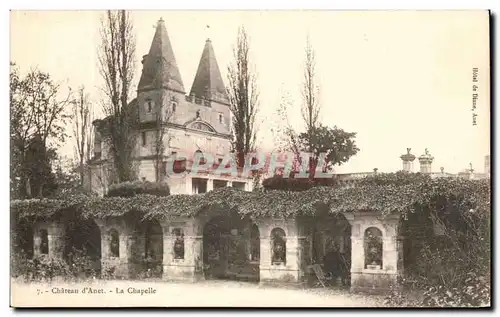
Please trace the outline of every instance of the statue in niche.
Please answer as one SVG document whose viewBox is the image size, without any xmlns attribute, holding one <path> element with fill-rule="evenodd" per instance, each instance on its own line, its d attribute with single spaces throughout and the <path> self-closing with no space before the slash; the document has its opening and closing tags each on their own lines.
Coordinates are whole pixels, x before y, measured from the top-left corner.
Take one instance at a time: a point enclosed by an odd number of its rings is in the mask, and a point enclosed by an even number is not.
<svg viewBox="0 0 500 317">
<path fill-rule="evenodd" d="M 177 228 L 173 230 L 173 235 L 175 236 L 174 247 L 174 259 L 184 259 L 184 236 L 182 230 L 182 229 Z"/>
<path fill-rule="evenodd" d="M 375 267 L 382 268 L 383 243 L 382 240 L 382 232 L 377 228 L 371 227 L 366 230 L 364 239 L 365 241 L 365 264 L 368 268 L 370 266 Z"/>
<path fill-rule="evenodd" d="M 196 113 L 196 119 L 200 119 L 200 110 L 197 110 Z"/>
</svg>

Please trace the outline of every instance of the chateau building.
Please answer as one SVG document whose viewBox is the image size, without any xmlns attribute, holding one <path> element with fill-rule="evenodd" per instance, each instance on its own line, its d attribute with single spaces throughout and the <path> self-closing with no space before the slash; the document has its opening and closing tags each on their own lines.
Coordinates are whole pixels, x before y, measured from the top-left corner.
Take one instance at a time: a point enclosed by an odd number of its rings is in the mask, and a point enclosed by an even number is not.
<svg viewBox="0 0 500 317">
<path fill-rule="evenodd" d="M 196 74 L 189 94 L 187 94 L 180 73 L 164 21 L 160 19 L 157 24 L 156 30 L 148 53 L 142 57 L 142 71 L 137 90 L 137 96 L 129 104 L 137 113 L 139 120 L 138 128 L 136 132 L 137 142 L 132 156 L 139 179 L 150 181 L 164 181 L 168 183 L 172 194 L 183 194 L 202 193 L 218 187 L 235 187 L 251 191 L 252 183 L 248 177 L 227 176 L 221 175 L 216 176 L 212 173 L 190 173 L 194 157 L 203 157 L 203 153 L 209 153 L 215 166 L 221 163 L 224 157 L 230 150 L 232 136 L 230 131 L 231 115 L 227 92 L 219 68 L 211 40 L 206 40 Z M 110 169 L 112 157 L 110 153 L 105 131 L 106 119 L 94 121 L 95 128 L 95 157 L 91 165 L 90 182 L 93 191 L 104 193 L 110 183 Z M 172 177 L 166 177 L 168 162 L 174 162 L 186 171 Z M 161 125 L 163 136 L 159 137 L 157 133 Z M 163 151 L 157 146 L 160 139 L 163 144 Z M 159 173 L 155 172 L 158 165 Z"/>
</svg>

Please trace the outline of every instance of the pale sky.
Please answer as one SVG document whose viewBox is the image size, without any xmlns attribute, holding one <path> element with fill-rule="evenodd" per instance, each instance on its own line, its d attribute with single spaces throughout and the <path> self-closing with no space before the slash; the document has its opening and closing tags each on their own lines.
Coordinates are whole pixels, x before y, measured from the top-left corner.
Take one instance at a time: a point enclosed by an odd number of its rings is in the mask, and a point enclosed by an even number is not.
<svg viewBox="0 0 500 317">
<path fill-rule="evenodd" d="M 484 172 L 484 156 L 489 153 L 490 116 L 489 83 L 489 24 L 487 11 L 201 11 L 132 11 L 137 41 L 137 81 L 140 75 L 142 55 L 147 54 L 154 32 L 154 25 L 161 16 L 165 20 L 185 89 L 189 93 L 206 37 L 211 38 L 222 75 L 226 83 L 227 66 L 231 59 L 238 26 L 244 24 L 250 36 L 251 56 L 258 74 L 258 87 L 260 92 L 259 139 L 262 148 L 273 149 L 270 127 L 277 121 L 275 114 L 284 90 L 291 95 L 295 106 L 288 115 L 299 130 L 302 126 L 299 107 L 301 100 L 300 90 L 303 76 L 304 49 L 308 33 L 316 53 L 317 80 L 320 85 L 321 121 L 327 125 L 335 125 L 350 132 L 357 132 L 356 142 L 361 151 L 343 166 L 336 168 L 336 172 L 368 172 L 377 167 L 381 173 L 402 169 L 400 157 L 409 146 L 417 157 L 427 148 L 435 158 L 432 170 L 437 173 L 442 165 L 446 172 L 457 173 L 472 164 L 477 172 Z M 99 100 L 99 87 L 102 81 L 98 71 L 96 51 L 99 40 L 97 33 L 101 11 L 31 11 L 11 13 L 11 61 L 15 61 L 23 72 L 34 66 L 51 74 L 54 79 L 74 87 L 85 84 L 95 101 Z M 472 126 L 472 70 L 478 68 L 477 126 Z M 72 147 L 69 141 L 62 152 L 72 156 Z M 418 171 L 418 162 L 414 163 L 414 171 Z"/>
</svg>

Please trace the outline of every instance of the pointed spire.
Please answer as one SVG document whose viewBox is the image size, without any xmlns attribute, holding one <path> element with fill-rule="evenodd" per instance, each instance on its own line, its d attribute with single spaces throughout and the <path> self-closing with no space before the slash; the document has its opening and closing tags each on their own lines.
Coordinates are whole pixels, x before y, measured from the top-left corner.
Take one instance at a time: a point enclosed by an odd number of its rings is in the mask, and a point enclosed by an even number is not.
<svg viewBox="0 0 500 317">
<path fill-rule="evenodd" d="M 157 24 L 155 33 L 150 48 L 149 53 L 143 57 L 143 68 L 138 87 L 138 90 L 164 87 L 184 93 L 185 91 L 170 41 L 164 21 L 161 17 Z"/>
<path fill-rule="evenodd" d="M 194 81 L 191 90 L 190 95 L 194 95 L 197 97 L 224 103 L 227 104 L 229 103 L 224 83 L 217 62 L 212 44 L 210 39 L 207 39 L 205 44 Z"/>
</svg>

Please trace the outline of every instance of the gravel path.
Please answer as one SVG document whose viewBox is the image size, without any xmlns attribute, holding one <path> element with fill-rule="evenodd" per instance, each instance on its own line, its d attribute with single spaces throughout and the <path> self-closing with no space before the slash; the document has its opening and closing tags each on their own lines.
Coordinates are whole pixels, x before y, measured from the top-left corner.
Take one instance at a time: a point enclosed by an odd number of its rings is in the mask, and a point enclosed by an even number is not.
<svg viewBox="0 0 500 317">
<path fill-rule="evenodd" d="M 146 307 L 269 307 L 373 307 L 382 305 L 382 298 L 378 296 L 351 294 L 346 290 L 324 289 L 319 288 L 302 290 L 271 287 L 264 287 L 250 283 L 227 281 L 205 281 L 193 284 L 158 281 L 90 281 L 77 284 L 58 282 L 54 282 L 50 284 L 30 284 L 11 282 L 11 305 L 15 307 L 38 307 L 42 306 L 61 307 L 129 307 L 133 306 Z"/>
</svg>

